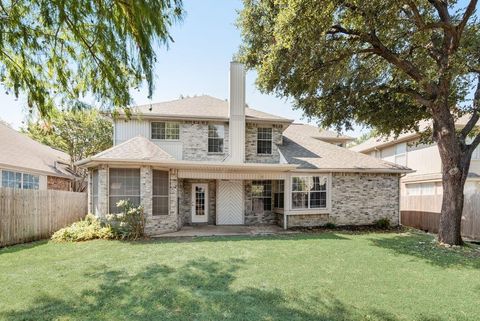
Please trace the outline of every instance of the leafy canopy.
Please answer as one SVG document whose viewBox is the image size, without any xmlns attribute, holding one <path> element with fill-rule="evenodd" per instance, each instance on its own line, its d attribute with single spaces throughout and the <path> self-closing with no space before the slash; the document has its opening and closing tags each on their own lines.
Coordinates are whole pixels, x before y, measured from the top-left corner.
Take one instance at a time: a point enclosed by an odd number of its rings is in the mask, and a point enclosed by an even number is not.
<svg viewBox="0 0 480 321">
<path fill-rule="evenodd" d="M 106 108 L 126 106 L 131 103 L 130 89 L 138 86 L 145 80 L 148 85 L 149 98 L 153 91 L 153 65 L 156 60 L 155 49 L 157 44 L 167 45 L 172 39 L 169 33 L 169 27 L 183 17 L 182 0 L 77 0 L 73 1 L 55 0 L 0 0 L 0 81 L 7 91 L 17 96 L 22 92 L 26 95 L 29 107 L 38 109 L 42 116 L 47 116 L 54 108 L 55 102 L 63 105 L 68 101 L 74 101 L 86 95 L 91 95 Z"/>
<path fill-rule="evenodd" d="M 242 30 L 243 42 L 240 52 L 241 60 L 258 71 L 257 83 L 261 90 L 293 98 L 296 106 L 304 111 L 307 116 L 318 118 L 325 126 L 351 127 L 354 121 L 372 126 L 383 134 L 416 129 L 420 120 L 432 118 L 441 103 L 447 107 L 454 117 L 476 110 L 475 105 L 467 100 L 468 93 L 473 89 L 480 70 L 480 27 L 475 11 L 477 1 L 473 1 L 465 8 L 458 8 L 456 1 L 424 0 L 331 0 L 327 1 L 305 0 L 244 0 L 244 8 L 241 12 L 238 23 Z"/>
</svg>

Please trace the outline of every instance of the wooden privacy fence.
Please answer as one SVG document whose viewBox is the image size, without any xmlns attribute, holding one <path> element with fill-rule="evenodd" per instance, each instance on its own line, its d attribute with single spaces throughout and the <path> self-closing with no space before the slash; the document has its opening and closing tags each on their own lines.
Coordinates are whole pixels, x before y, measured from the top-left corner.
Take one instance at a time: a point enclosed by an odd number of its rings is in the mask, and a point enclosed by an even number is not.
<svg viewBox="0 0 480 321">
<path fill-rule="evenodd" d="M 442 199 L 442 195 L 431 195 L 427 196 L 402 196 L 401 213 L 401 224 L 434 233 L 438 232 Z M 462 217 L 462 225 L 461 229 L 463 237 L 476 240 L 480 240 L 480 193 L 465 195 L 464 205 L 464 209 Z"/>
<path fill-rule="evenodd" d="M 87 210 L 87 194 L 73 192 L 50 190 L 28 190 L 5 188 L 0 188 L 0 247 L 3 246 L 32 241 L 50 237 L 54 232 L 68 225 L 85 217 Z"/>
</svg>

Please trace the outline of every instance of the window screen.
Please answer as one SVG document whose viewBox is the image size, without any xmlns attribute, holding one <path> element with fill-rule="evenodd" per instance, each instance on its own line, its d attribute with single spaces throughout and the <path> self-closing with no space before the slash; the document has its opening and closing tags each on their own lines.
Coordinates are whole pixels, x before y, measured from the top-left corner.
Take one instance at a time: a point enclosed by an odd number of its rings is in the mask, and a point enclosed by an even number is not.
<svg viewBox="0 0 480 321">
<path fill-rule="evenodd" d="M 152 197 L 153 205 L 153 215 L 168 215 L 169 213 L 168 203 L 169 199 L 169 175 L 168 171 L 153 170 L 153 193 Z"/>
<path fill-rule="evenodd" d="M 109 213 L 117 213 L 121 211 L 116 205 L 118 201 L 123 200 L 129 200 L 135 207 L 140 205 L 140 169 L 110 169 L 109 174 Z"/>
</svg>

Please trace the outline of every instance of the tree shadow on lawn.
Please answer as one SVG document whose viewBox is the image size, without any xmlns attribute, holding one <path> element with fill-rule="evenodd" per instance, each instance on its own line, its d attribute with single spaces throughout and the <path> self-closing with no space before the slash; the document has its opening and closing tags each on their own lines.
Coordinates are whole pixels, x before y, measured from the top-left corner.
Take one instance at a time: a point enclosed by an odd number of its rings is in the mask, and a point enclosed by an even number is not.
<svg viewBox="0 0 480 321">
<path fill-rule="evenodd" d="M 433 237 L 427 234 L 412 232 L 408 232 L 394 237 L 386 238 L 377 237 L 371 239 L 372 243 L 377 246 L 390 250 L 402 255 L 407 255 L 424 260 L 431 264 L 442 267 L 459 267 L 480 269 L 480 247 L 476 246 L 466 246 L 455 248 L 446 248 L 438 245 Z"/>
<path fill-rule="evenodd" d="M 245 264 L 243 260 L 216 261 L 203 258 L 195 261 L 190 261 L 177 269 L 166 265 L 152 265 L 137 273 L 132 273 L 127 270 L 107 270 L 85 274 L 85 278 L 97 278 L 101 281 L 99 287 L 76 293 L 69 293 L 62 297 L 55 297 L 45 294 L 39 295 L 34 303 L 22 310 L 15 310 L 0 312 L 0 319 L 13 320 L 121 320 L 279 320 L 327 320 L 331 321 L 350 320 L 366 320 L 378 320 L 399 321 L 397 317 L 385 311 L 378 310 L 362 311 L 346 304 L 326 293 L 318 294 L 313 293 L 305 299 L 297 295 L 287 296 L 282 290 L 254 285 L 238 289 L 233 287 L 236 272 Z"/>
<path fill-rule="evenodd" d="M 10 253 L 14 253 L 19 251 L 28 250 L 38 246 L 44 245 L 48 243 L 48 238 L 47 240 L 31 241 L 27 243 L 9 245 L 4 247 L 0 247 L 0 255 Z"/>
</svg>

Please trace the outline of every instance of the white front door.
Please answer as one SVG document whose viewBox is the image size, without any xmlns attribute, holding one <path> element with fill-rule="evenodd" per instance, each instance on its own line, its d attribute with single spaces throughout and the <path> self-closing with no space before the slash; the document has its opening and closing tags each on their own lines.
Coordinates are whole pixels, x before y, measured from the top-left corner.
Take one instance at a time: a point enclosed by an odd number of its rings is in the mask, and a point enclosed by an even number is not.
<svg viewBox="0 0 480 321">
<path fill-rule="evenodd" d="M 201 183 L 193 183 L 192 186 L 192 198 L 191 203 L 192 223 L 204 223 L 208 222 L 208 184 Z"/>
</svg>

